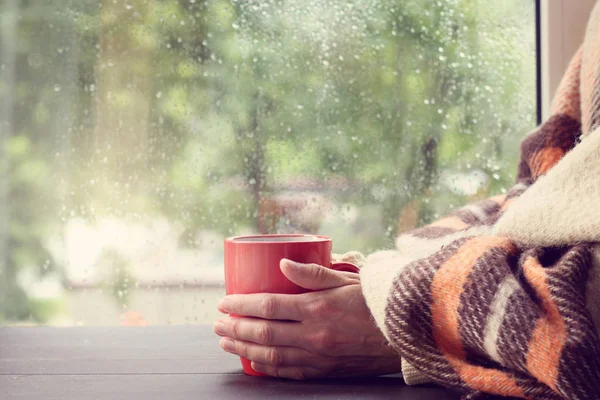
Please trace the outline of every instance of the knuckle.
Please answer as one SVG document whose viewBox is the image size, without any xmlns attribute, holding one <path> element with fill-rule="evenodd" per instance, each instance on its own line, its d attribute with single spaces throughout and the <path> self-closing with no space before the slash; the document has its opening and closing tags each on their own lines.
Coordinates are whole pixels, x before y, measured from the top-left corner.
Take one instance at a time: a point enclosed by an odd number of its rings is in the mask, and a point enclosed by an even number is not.
<svg viewBox="0 0 600 400">
<path fill-rule="evenodd" d="M 271 318 L 275 315 L 277 306 L 276 299 L 272 296 L 266 296 L 261 300 L 260 307 L 260 311 L 262 315 L 266 318 Z"/>
<path fill-rule="evenodd" d="M 247 357 L 248 353 L 248 345 L 245 343 L 236 341 L 236 352 L 239 356 L 243 357 Z"/>
<path fill-rule="evenodd" d="M 316 349 L 322 352 L 326 353 L 336 346 L 336 339 L 334 333 L 328 330 L 322 330 L 315 333 L 312 339 L 313 345 Z"/>
<path fill-rule="evenodd" d="M 270 375 L 277 378 L 283 378 L 282 374 L 281 373 L 280 369 L 276 368 L 271 368 L 271 372 L 268 374 Z"/>
<path fill-rule="evenodd" d="M 232 319 L 230 327 L 231 334 L 233 338 L 239 338 L 240 326 L 240 319 L 236 318 L 235 318 L 233 319 Z"/>
<path fill-rule="evenodd" d="M 258 324 L 257 331 L 257 338 L 260 344 L 270 344 L 272 341 L 273 335 L 272 330 L 269 324 L 265 322 Z"/>
<path fill-rule="evenodd" d="M 295 308 L 295 311 L 302 315 L 306 318 L 310 316 L 312 319 L 312 306 L 316 300 L 316 291 L 307 293 L 296 295 L 296 301 L 292 303 Z"/>
<path fill-rule="evenodd" d="M 282 360 L 281 353 L 275 348 L 270 348 L 268 351 L 267 356 L 267 360 L 270 365 L 274 366 L 278 366 L 282 364 Z"/>
<path fill-rule="evenodd" d="M 311 269 L 314 279 L 318 281 L 322 281 L 326 279 L 327 278 L 326 269 L 316 264 L 311 264 Z"/>
<path fill-rule="evenodd" d="M 311 308 L 312 314 L 320 318 L 327 319 L 333 317 L 336 311 L 330 301 L 321 298 L 316 300 L 312 303 Z"/>
</svg>

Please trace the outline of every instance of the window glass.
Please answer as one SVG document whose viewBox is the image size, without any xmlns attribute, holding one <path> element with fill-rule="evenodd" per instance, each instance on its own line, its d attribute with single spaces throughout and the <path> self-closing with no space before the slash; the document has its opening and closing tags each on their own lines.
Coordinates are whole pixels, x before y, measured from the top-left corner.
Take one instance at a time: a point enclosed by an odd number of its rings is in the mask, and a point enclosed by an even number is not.
<svg viewBox="0 0 600 400">
<path fill-rule="evenodd" d="M 335 252 L 389 248 L 398 233 L 426 223 L 470 201 L 506 191 L 514 179 L 520 138 L 535 125 L 535 1 L 435 0 L 59 0 L 5 0 L 0 3 L 0 317 L 3 324 L 112 325 L 207 323 L 216 317 L 215 303 L 223 294 L 223 237 L 249 233 L 317 233 L 333 237 Z"/>
</svg>

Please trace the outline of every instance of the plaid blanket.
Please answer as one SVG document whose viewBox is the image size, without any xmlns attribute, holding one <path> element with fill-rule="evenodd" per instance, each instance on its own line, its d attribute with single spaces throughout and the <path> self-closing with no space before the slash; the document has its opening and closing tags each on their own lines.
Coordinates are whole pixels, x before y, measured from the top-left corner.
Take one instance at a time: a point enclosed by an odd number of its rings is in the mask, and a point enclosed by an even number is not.
<svg viewBox="0 0 600 400">
<path fill-rule="evenodd" d="M 506 194 L 467 206 L 432 224 L 400 236 L 397 240 L 397 250 L 370 255 L 360 274 L 364 296 L 375 320 L 393 348 L 401 355 L 405 380 L 409 383 L 433 382 L 461 391 L 468 397 L 491 395 L 538 399 L 600 399 L 600 206 L 600 6 L 596 6 L 589 22 L 584 43 L 574 57 L 562 80 L 552 107 L 552 116 L 523 140 L 516 186 Z"/>
</svg>

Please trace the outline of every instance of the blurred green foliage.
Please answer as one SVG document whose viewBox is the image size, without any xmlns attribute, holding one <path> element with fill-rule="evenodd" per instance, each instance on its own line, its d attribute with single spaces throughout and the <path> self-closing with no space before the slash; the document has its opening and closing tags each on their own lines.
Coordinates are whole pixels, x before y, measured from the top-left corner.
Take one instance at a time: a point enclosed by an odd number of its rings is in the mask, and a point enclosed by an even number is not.
<svg viewBox="0 0 600 400">
<path fill-rule="evenodd" d="M 77 216 L 91 220 L 107 214 L 134 221 L 145 215 L 165 215 L 184 226 L 189 238 L 198 230 L 214 230 L 225 236 L 257 227 L 261 201 L 307 177 L 316 182 L 317 190 L 340 204 L 355 204 L 361 212 L 353 227 L 338 225 L 329 229 L 339 249 L 369 251 L 389 244 L 399 230 L 429 221 L 470 200 L 507 189 L 513 179 L 520 137 L 535 124 L 534 2 L 530 0 L 485 1 L 481 0 L 364 0 L 342 1 L 302 0 L 55 0 L 41 1 L 13 0 L 0 3 L 0 17 L 17 19 L 14 31 L 3 30 L 3 44 L 11 43 L 16 52 L 14 73 L 0 81 L 0 99 L 11 105 L 10 130 L 1 143 L 7 156 L 10 211 L 6 229 L 8 243 L 3 274 L 5 293 L 0 319 L 45 319 L 17 282 L 19 271 L 30 267 L 44 273 L 43 265 L 60 265 L 46 250 L 48 238 L 59 235 L 66 220 Z M 478 170 L 488 178 L 470 197 L 454 189 L 440 178 L 440 172 L 468 173 Z M 128 277 L 122 259 L 114 290 L 118 295 Z"/>
</svg>

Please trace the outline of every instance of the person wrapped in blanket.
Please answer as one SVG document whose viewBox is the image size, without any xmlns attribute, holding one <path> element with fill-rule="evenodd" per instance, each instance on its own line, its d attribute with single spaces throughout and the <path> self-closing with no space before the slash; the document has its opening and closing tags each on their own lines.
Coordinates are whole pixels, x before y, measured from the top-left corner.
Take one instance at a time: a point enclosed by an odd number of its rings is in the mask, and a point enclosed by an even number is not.
<svg viewBox="0 0 600 400">
<path fill-rule="evenodd" d="M 462 392 L 466 398 L 489 395 L 536 399 L 600 399 L 600 5 L 594 7 L 583 44 L 573 58 L 554 98 L 550 118 L 523 140 L 516 184 L 507 194 L 469 205 L 438 221 L 396 238 L 397 249 L 364 256 L 351 252 L 342 258 L 363 265 L 359 274 L 336 272 L 314 265 L 300 265 L 284 259 L 280 265 L 284 275 L 300 285 L 316 291 L 301 295 L 252 295 L 224 297 L 219 306 L 222 312 L 258 317 L 233 320 L 226 316 L 215 324 L 223 349 L 250 359 L 255 369 L 268 375 L 297 379 L 378 375 L 402 371 L 407 384 L 435 383 Z"/>
</svg>

